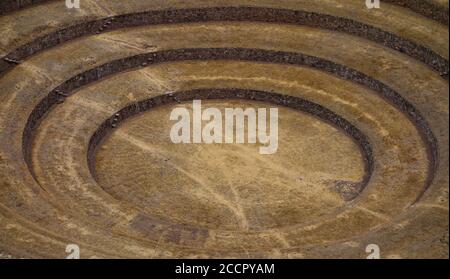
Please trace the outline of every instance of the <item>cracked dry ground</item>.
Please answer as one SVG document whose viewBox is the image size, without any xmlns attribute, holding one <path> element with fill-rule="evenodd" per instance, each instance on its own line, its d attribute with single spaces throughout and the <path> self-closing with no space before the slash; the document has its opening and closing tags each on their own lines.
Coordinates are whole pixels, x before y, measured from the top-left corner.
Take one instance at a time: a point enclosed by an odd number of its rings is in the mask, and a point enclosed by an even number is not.
<svg viewBox="0 0 450 279">
<path fill-rule="evenodd" d="M 269 0 L 213 1 L 81 0 L 81 9 L 67 9 L 63 1 L 6 1 L 0 2 L 0 246 L 0 258 L 65 258 L 67 244 L 79 244 L 83 258 L 365 258 L 367 244 L 378 244 L 383 258 L 448 258 L 448 0 L 385 0 L 379 9 L 367 9 L 363 0 Z M 260 155 L 255 144 L 195 144 L 175 145 L 170 140 L 170 112 L 177 107 L 191 107 L 193 99 L 201 99 L 203 106 L 220 108 L 249 107 L 279 108 L 279 149 L 274 155 Z"/>
</svg>

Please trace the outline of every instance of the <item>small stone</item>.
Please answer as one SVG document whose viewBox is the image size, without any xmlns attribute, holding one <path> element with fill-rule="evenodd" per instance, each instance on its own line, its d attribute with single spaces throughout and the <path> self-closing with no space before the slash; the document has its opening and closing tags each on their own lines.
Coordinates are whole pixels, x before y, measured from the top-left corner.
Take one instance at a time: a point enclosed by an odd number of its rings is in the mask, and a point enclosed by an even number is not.
<svg viewBox="0 0 450 279">
<path fill-rule="evenodd" d="M 4 60 L 7 62 L 16 64 L 20 64 L 20 61 L 13 59 L 5 57 Z"/>
<path fill-rule="evenodd" d="M 357 197 L 360 193 L 362 190 L 362 185 L 361 183 L 345 181 L 336 181 L 335 186 L 335 187 L 337 191 L 341 196 L 344 201 L 350 201 Z"/>
</svg>

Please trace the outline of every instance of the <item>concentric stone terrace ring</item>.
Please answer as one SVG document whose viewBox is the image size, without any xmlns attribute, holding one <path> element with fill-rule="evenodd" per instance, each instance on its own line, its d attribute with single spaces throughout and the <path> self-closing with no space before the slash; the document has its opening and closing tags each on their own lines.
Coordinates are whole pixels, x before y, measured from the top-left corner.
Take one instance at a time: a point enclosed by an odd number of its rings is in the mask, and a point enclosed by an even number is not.
<svg viewBox="0 0 450 279">
<path fill-rule="evenodd" d="M 62 1 L 34 1 L 35 5 L 22 5 L 10 0 L 0 4 L 0 166 L 0 257 L 65 258 L 68 244 L 78 245 L 84 258 L 366 258 L 366 245 L 377 244 L 384 258 L 448 258 L 448 2 L 435 0 L 419 1 L 382 1 L 381 9 L 367 9 L 364 1 L 297 1 L 124 1 L 82 0 L 80 9 L 68 9 Z M 255 144 L 174 144 L 169 136 L 173 122 L 169 117 L 174 108 L 192 109 L 192 100 L 201 100 L 203 106 L 221 109 L 238 107 L 279 108 L 278 151 L 270 155 L 260 155 Z"/>
</svg>

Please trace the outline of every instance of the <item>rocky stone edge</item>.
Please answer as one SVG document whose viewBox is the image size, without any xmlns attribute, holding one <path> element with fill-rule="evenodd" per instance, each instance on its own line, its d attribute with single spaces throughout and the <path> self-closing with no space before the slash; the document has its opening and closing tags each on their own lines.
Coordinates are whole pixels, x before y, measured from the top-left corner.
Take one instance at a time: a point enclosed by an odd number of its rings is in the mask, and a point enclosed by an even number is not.
<svg viewBox="0 0 450 279">
<path fill-rule="evenodd" d="M 121 28 L 160 24 L 226 21 L 249 21 L 273 23 L 302 25 L 334 31 L 342 32 L 361 37 L 405 54 L 426 64 L 438 72 L 443 78 L 448 79 L 449 71 L 449 61 L 430 49 L 375 27 L 349 19 L 329 15 L 310 12 L 281 9 L 250 7 L 219 7 L 212 8 L 169 10 L 152 11 L 116 16 L 93 21 L 80 23 L 57 31 L 39 38 L 17 48 L 1 59 L 0 64 L 0 75 L 11 69 L 29 56 L 46 49 L 82 36 L 93 35 Z"/>
<path fill-rule="evenodd" d="M 350 201 L 357 197 L 364 189 L 367 185 L 373 172 L 374 166 L 373 151 L 367 136 L 347 120 L 328 109 L 320 105 L 298 97 L 284 95 L 270 92 L 255 90 L 235 88 L 208 88 L 177 92 L 173 92 L 137 102 L 129 105 L 123 108 L 101 124 L 98 129 L 92 136 L 89 142 L 87 157 L 89 168 L 93 177 L 96 178 L 95 169 L 95 157 L 97 148 L 110 132 L 116 128 L 119 124 L 127 119 L 162 105 L 185 102 L 195 100 L 203 100 L 240 99 L 256 101 L 292 108 L 312 115 L 324 121 L 341 130 L 355 141 L 359 147 L 363 156 L 365 165 L 365 173 L 362 181 L 358 183 L 360 186 L 358 190 L 350 195 L 342 196 L 345 201 Z"/>
<path fill-rule="evenodd" d="M 381 0 L 388 3 L 397 5 L 402 6 L 407 8 L 428 18 L 432 19 L 441 23 L 448 26 L 449 24 L 449 11 L 448 7 L 441 6 L 428 0 Z"/>
<path fill-rule="evenodd" d="M 76 90 L 81 87 L 121 72 L 160 63 L 190 60 L 235 60 L 261 62 L 305 66 L 311 67 L 334 75 L 340 78 L 368 87 L 387 100 L 405 114 L 416 126 L 423 137 L 426 144 L 429 158 L 429 175 L 422 195 L 431 184 L 435 172 L 437 168 L 437 158 L 438 146 L 437 141 L 427 122 L 416 108 L 399 94 L 388 86 L 362 73 L 348 67 L 320 58 L 299 53 L 281 52 L 256 49 L 228 48 L 207 48 L 203 49 L 179 49 L 141 54 L 112 61 L 84 72 L 69 79 L 52 90 L 33 110 L 24 129 L 22 147 L 24 158 L 31 172 L 34 176 L 31 158 L 31 153 L 34 131 L 46 113 Z M 283 101 L 287 96 L 280 97 Z M 369 167 L 373 162 L 368 162 Z"/>
<path fill-rule="evenodd" d="M 450 24 L 449 23 L 449 12 L 448 7 L 441 6 L 428 0 L 382 0 L 385 2 L 407 8 L 417 13 L 446 25 Z M 3 0 L 0 4 L 0 15 L 31 6 L 32 5 L 53 1 L 55 0 Z"/>
<path fill-rule="evenodd" d="M 0 15 L 1 15 L 18 10 L 32 5 L 53 1 L 51 0 L 3 0 L 0 4 Z"/>
</svg>

